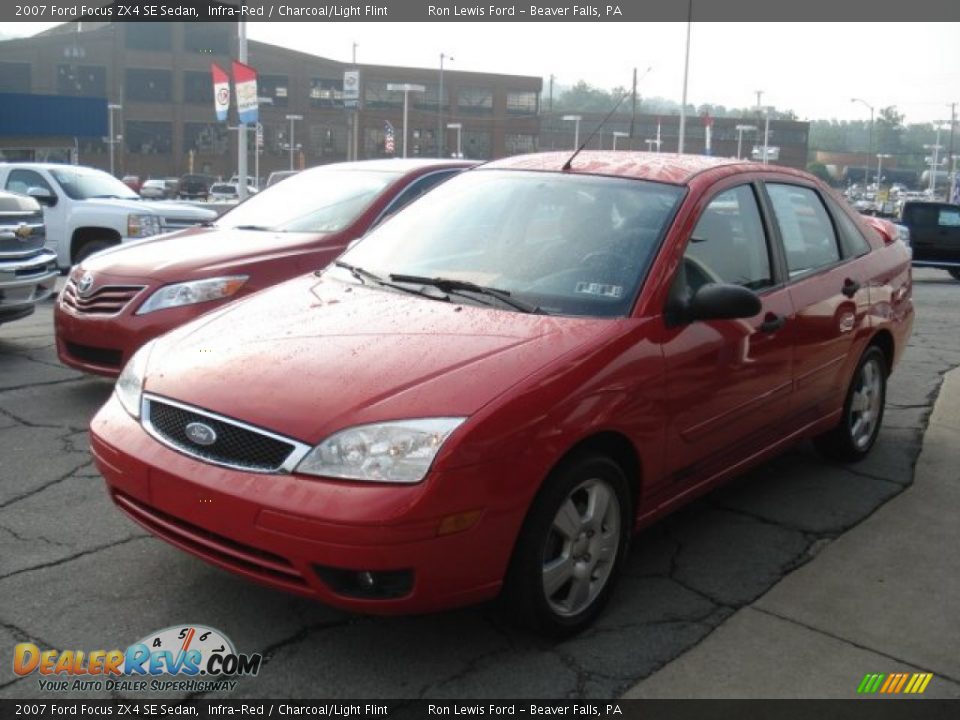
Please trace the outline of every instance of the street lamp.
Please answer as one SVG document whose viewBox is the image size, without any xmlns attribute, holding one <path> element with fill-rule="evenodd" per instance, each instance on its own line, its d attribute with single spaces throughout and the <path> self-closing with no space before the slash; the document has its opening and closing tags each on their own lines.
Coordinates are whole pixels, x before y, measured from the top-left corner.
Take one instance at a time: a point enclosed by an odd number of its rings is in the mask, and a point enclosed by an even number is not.
<svg viewBox="0 0 960 720">
<path fill-rule="evenodd" d="M 625 132 L 617 131 L 612 132 L 613 139 L 612 150 L 616 151 L 617 147 L 617 139 L 623 137 L 629 137 L 629 133 Z"/>
<path fill-rule="evenodd" d="M 742 156 L 742 140 L 744 132 L 752 132 L 757 130 L 757 127 L 753 125 L 743 124 L 738 124 L 735 126 L 738 133 L 737 158 L 739 161 Z"/>
<path fill-rule="evenodd" d="M 770 116 L 771 106 L 764 107 L 765 116 L 763 142 L 763 159 L 762 161 L 764 165 L 768 165 L 769 149 L 769 132 Z"/>
<path fill-rule="evenodd" d="M 437 157 L 443 157 L 445 152 L 445 133 L 443 133 L 443 110 L 444 88 L 443 82 L 444 64 L 444 59 L 454 61 L 454 57 L 440 52 L 439 81 L 439 85 L 437 99 Z M 443 137 L 443 142 L 440 141 Z"/>
<path fill-rule="evenodd" d="M 581 115 L 564 115 L 562 118 L 563 121 L 574 122 L 575 124 L 575 133 L 574 148 L 575 150 L 579 148 L 579 128 L 582 117 Z"/>
<path fill-rule="evenodd" d="M 409 92 L 425 92 L 425 87 L 421 85 L 406 83 L 389 83 L 387 86 L 388 91 L 400 91 L 404 93 L 403 117 L 403 150 L 402 157 L 407 158 L 407 141 L 408 135 L 407 131 L 408 121 Z"/>
<path fill-rule="evenodd" d="M 117 142 L 117 138 L 115 134 L 114 119 L 114 110 L 118 111 L 122 110 L 122 105 L 112 103 L 108 105 L 108 127 L 109 137 L 108 141 L 109 155 L 110 174 L 115 176 L 115 146 Z"/>
<path fill-rule="evenodd" d="M 294 168 L 295 122 L 298 121 L 303 120 L 303 116 L 296 114 L 289 114 L 285 116 L 290 122 L 290 136 L 289 143 L 290 147 L 289 156 L 289 168 L 292 172 Z M 246 182 L 246 178 L 244 178 L 242 182 Z"/>
<path fill-rule="evenodd" d="M 457 129 L 457 151 L 456 158 L 462 158 L 462 147 L 461 143 L 462 135 L 462 123 L 457 122 L 455 123 L 447 123 L 446 127 L 449 129 Z"/>
<path fill-rule="evenodd" d="M 857 102 L 862 104 L 870 110 L 870 122 L 868 140 L 868 148 L 866 157 L 864 178 L 865 190 L 869 183 L 868 172 L 869 174 L 870 159 L 873 153 L 873 140 L 874 118 L 874 106 L 862 99 L 858 98 L 851 98 L 852 103 Z"/>
<path fill-rule="evenodd" d="M 877 170 L 877 192 L 879 193 L 881 181 L 881 175 L 882 159 L 889 159 L 893 155 L 889 154 L 878 153 L 876 156 L 878 161 Z"/>
</svg>

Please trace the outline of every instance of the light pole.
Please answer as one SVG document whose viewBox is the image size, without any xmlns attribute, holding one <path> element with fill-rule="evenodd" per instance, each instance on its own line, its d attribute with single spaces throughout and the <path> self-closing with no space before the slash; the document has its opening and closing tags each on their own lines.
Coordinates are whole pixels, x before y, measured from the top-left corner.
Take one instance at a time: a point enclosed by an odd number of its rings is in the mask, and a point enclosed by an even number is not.
<svg viewBox="0 0 960 720">
<path fill-rule="evenodd" d="M 644 140 L 647 145 L 647 148 L 648 152 L 652 152 L 652 149 L 654 145 L 658 142 L 654 139 L 648 138 Z"/>
<path fill-rule="evenodd" d="M 770 114 L 771 107 L 768 106 L 764 109 L 765 113 L 764 131 L 763 142 L 763 164 L 768 165 L 768 150 Z"/>
<path fill-rule="evenodd" d="M 575 124 L 575 129 L 574 148 L 575 150 L 579 148 L 579 128 L 582 117 L 581 115 L 564 115 L 562 118 L 563 121 L 574 122 Z"/>
<path fill-rule="evenodd" d="M 444 89 L 443 79 L 444 75 L 444 60 L 454 61 L 454 57 L 440 52 L 439 79 L 439 85 L 437 99 L 437 157 L 444 157 L 445 153 L 445 141 L 446 137 L 443 131 L 443 111 Z"/>
<path fill-rule="evenodd" d="M 122 110 L 122 105 L 112 103 L 108 105 L 108 127 L 109 137 L 108 141 L 109 155 L 110 174 L 115 176 L 115 147 L 117 140 L 115 133 L 114 118 L 114 110 Z"/>
<path fill-rule="evenodd" d="M 462 123 L 457 122 L 455 123 L 447 123 L 446 127 L 449 129 L 456 129 L 457 133 L 457 152 L 456 157 L 461 160 L 462 156 L 462 146 L 461 142 L 462 138 Z"/>
<path fill-rule="evenodd" d="M 866 157 L 864 178 L 865 192 L 869 183 L 869 173 L 870 159 L 873 153 L 873 140 L 874 118 L 874 106 L 862 99 L 858 98 L 851 98 L 851 102 L 857 102 L 862 104 L 868 108 L 870 112 L 870 122 L 868 138 L 868 148 Z"/>
<path fill-rule="evenodd" d="M 389 83 L 387 86 L 388 91 L 401 91 L 404 93 L 403 116 L 403 150 L 402 157 L 407 158 L 408 132 L 408 119 L 409 95 L 410 91 L 417 92 L 425 92 L 425 87 L 421 85 L 406 83 Z"/>
<path fill-rule="evenodd" d="M 240 180 L 238 187 L 238 198 L 242 203 L 248 196 L 247 187 L 248 165 L 246 123 L 239 122 L 241 129 L 238 133 L 238 150 L 237 167 Z M 248 63 L 248 50 L 246 20 L 238 22 L 238 61 L 243 64 Z"/>
<path fill-rule="evenodd" d="M 753 125 L 743 124 L 737 124 L 736 129 L 738 133 L 737 158 L 739 161 L 742 157 L 742 143 L 743 133 L 746 132 L 756 131 L 757 127 Z"/>
<path fill-rule="evenodd" d="M 288 121 L 290 121 L 290 133 L 289 144 L 290 148 L 289 153 L 289 168 L 292 172 L 294 168 L 295 122 L 298 121 L 303 120 L 303 116 L 296 114 L 289 114 L 285 116 Z"/>
<path fill-rule="evenodd" d="M 679 123 L 678 154 L 684 154 L 687 94 L 690 47 L 690 40 L 692 20 L 692 0 L 688 0 L 688 18 L 686 32 L 685 56 L 683 80 L 682 95 Z"/>
<path fill-rule="evenodd" d="M 613 138 L 612 145 L 612 150 L 616 152 L 617 146 L 617 139 L 622 138 L 629 137 L 629 133 L 624 132 L 620 131 L 613 131 L 612 134 Z"/>
<path fill-rule="evenodd" d="M 929 191 L 932 199 L 936 193 L 936 175 L 940 164 L 939 157 L 939 150 L 943 148 L 940 144 L 940 124 L 936 125 L 936 140 L 934 145 L 924 145 L 924 149 L 928 150 L 932 150 L 932 154 L 929 159 L 930 161 L 930 172 Z"/>
<path fill-rule="evenodd" d="M 882 159 L 889 159 L 893 155 L 889 154 L 878 153 L 876 156 L 878 161 L 877 168 L 877 192 L 879 193 L 881 181 L 881 177 Z"/>
</svg>

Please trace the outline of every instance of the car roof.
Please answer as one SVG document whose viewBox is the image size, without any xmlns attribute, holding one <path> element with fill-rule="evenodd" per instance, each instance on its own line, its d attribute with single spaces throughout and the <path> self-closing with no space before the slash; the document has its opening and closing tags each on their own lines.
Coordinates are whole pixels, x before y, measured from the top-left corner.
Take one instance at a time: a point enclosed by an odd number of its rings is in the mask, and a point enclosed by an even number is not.
<svg viewBox="0 0 960 720">
<path fill-rule="evenodd" d="M 316 166 L 305 169 L 310 170 L 321 169 L 335 171 L 364 170 L 398 172 L 405 173 L 427 168 L 460 168 L 471 167 L 480 163 L 476 161 L 453 159 L 429 158 L 396 158 L 392 159 L 381 159 L 334 163 Z"/>
<path fill-rule="evenodd" d="M 708 156 L 626 151 L 585 151 L 578 153 L 569 170 L 562 169 L 573 151 L 557 151 L 515 156 L 487 163 L 483 168 L 529 170 L 627 177 L 685 186 L 698 174 L 717 168 L 729 167 L 738 172 L 754 170 L 761 171 L 784 171 L 795 174 L 791 169 L 729 158 L 720 158 Z"/>
</svg>

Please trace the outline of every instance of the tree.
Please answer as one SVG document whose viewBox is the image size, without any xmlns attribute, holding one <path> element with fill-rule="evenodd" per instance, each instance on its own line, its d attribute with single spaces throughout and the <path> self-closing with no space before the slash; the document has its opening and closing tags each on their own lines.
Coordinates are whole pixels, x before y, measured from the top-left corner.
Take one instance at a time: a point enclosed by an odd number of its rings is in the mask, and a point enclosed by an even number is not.
<svg viewBox="0 0 960 720">
<path fill-rule="evenodd" d="M 904 115 L 897 112 L 896 106 L 888 106 L 880 110 L 875 125 L 875 147 L 877 152 L 882 153 L 899 154 L 903 149 L 903 136 L 905 129 L 903 124 Z"/>
</svg>

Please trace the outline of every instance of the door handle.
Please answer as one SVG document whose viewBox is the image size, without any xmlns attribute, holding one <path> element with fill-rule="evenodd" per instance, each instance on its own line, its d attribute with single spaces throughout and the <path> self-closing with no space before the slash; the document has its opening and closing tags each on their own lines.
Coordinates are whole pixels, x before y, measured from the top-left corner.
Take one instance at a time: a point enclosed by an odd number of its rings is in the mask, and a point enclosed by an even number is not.
<svg viewBox="0 0 960 720">
<path fill-rule="evenodd" d="M 760 326 L 759 330 L 764 333 L 772 333 L 782 328 L 786 323 L 786 318 L 787 317 L 770 312 L 765 315 L 763 323 Z"/>
<path fill-rule="evenodd" d="M 848 278 L 844 281 L 841 292 L 848 298 L 853 298 L 856 293 L 860 288 L 862 284 L 852 279 Z"/>
</svg>

